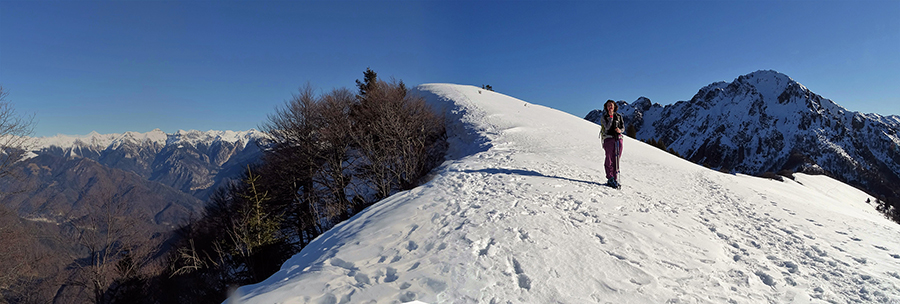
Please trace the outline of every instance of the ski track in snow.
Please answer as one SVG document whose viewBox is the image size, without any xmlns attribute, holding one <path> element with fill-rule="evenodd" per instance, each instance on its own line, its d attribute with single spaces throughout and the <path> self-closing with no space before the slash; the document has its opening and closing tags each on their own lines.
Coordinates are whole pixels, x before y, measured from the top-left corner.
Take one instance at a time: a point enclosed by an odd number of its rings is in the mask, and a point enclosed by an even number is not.
<svg viewBox="0 0 900 304">
<path fill-rule="evenodd" d="M 898 303 L 900 299 L 900 246 L 897 226 L 866 210 L 864 195 L 855 207 L 825 206 L 838 200 L 794 181 L 778 182 L 708 170 L 627 138 L 621 162 L 623 189 L 606 188 L 597 126 L 548 108 L 495 95 L 487 102 L 464 105 L 472 107 L 464 117 L 482 124 L 481 134 L 490 145 L 487 149 L 460 149 L 477 152 L 443 164 L 435 178 L 423 186 L 391 197 L 326 233 L 284 265 L 284 269 L 260 284 L 242 287 L 231 300 L 250 303 L 402 303 L 418 300 L 430 303 L 820 303 Z M 433 87 L 439 96 L 475 96 L 474 87 Z M 808 184 L 823 180 L 798 174 Z"/>
</svg>

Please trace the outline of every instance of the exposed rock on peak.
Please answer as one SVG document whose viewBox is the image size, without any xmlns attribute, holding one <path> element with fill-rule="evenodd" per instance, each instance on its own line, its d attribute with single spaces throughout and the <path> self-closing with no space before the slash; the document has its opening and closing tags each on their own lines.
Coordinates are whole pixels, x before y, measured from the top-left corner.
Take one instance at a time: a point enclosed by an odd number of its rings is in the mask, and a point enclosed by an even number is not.
<svg viewBox="0 0 900 304">
<path fill-rule="evenodd" d="M 255 142 L 265 134 L 256 130 L 242 131 L 214 131 L 180 130 L 172 135 L 157 129 L 146 133 L 128 132 L 121 134 L 99 134 L 95 132 L 85 136 L 61 136 L 37 138 L 39 144 L 33 155 L 48 154 L 68 159 L 81 158 L 91 159 L 103 165 L 135 173 L 151 181 L 159 182 L 204 200 L 222 183 L 228 178 L 235 176 L 245 164 L 260 157 L 260 151 Z"/>
<path fill-rule="evenodd" d="M 894 185 L 900 184 L 900 124 L 897 116 L 884 117 L 877 114 L 865 114 L 849 111 L 833 101 L 816 94 L 784 74 L 768 69 L 737 77 L 733 82 L 716 82 L 701 88 L 690 101 L 680 101 L 670 105 L 651 104 L 646 98 L 640 98 L 632 104 L 620 101 L 620 112 L 637 131 L 637 138 L 643 140 L 652 139 L 661 140 L 671 148 L 691 161 L 722 170 L 752 174 L 785 169 L 812 172 L 825 172 L 849 184 L 860 186 L 875 193 L 890 196 L 900 196 L 900 191 Z M 593 111 L 584 118 L 596 122 Z"/>
</svg>

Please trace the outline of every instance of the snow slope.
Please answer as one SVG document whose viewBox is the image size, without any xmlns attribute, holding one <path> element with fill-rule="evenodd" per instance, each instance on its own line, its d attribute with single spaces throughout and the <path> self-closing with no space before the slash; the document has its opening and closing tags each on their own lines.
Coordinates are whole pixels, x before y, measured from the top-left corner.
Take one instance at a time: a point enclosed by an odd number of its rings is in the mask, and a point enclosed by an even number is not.
<svg viewBox="0 0 900 304">
<path fill-rule="evenodd" d="M 849 111 L 833 101 L 816 94 L 798 82 L 784 74 L 769 70 L 762 70 L 737 77 L 734 81 L 713 83 L 700 89 L 690 101 L 681 101 L 668 105 L 652 104 L 648 98 L 640 98 L 631 104 L 621 101 L 619 110 L 627 123 L 635 128 L 637 138 L 643 140 L 659 140 L 681 155 L 695 163 L 708 165 L 713 168 L 756 175 L 765 172 L 778 172 L 782 170 L 805 172 L 826 172 L 849 184 L 861 185 L 869 194 L 900 198 L 900 116 L 885 116 Z M 602 108 L 586 114 L 585 118 L 597 122 L 601 116 Z"/>
<path fill-rule="evenodd" d="M 434 104 L 446 110 L 451 123 L 451 159 L 438 169 L 435 177 L 423 186 L 391 196 L 330 230 L 285 263 L 280 271 L 261 283 L 238 288 L 229 303 L 401 303 L 416 300 L 428 303 L 835 303 L 859 302 L 898 303 L 900 294 L 900 226 L 881 217 L 866 201 L 868 195 L 826 177 L 797 174 L 797 181 L 780 182 L 739 175 L 729 175 L 709 170 L 627 137 L 621 162 L 623 190 L 605 187 L 598 125 L 562 112 L 470 86 L 431 84 L 417 88 Z"/>
</svg>

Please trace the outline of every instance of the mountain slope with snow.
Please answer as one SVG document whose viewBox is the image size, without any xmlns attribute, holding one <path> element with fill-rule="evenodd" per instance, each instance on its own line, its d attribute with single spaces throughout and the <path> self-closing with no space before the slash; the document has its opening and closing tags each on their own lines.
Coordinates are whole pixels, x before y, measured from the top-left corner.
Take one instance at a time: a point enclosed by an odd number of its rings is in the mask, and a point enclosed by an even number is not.
<svg viewBox="0 0 900 304">
<path fill-rule="evenodd" d="M 880 216 L 867 202 L 868 195 L 826 177 L 797 174 L 797 180 L 781 182 L 709 170 L 627 137 L 621 162 L 622 190 L 606 187 L 598 125 L 565 113 L 471 86 L 429 84 L 418 88 L 432 103 L 447 112 L 452 153 L 428 183 L 385 199 L 322 235 L 284 264 L 281 270 L 263 282 L 239 288 L 228 303 L 400 303 L 416 300 L 431 303 L 753 303 L 900 302 L 900 227 Z"/>
<path fill-rule="evenodd" d="M 636 138 L 643 140 L 653 139 L 663 141 L 672 149 L 693 162 L 708 165 L 713 168 L 750 174 L 787 170 L 805 172 L 827 172 L 839 179 L 885 197 L 900 197 L 900 120 L 900 116 L 885 116 L 848 111 L 833 101 L 818 95 L 786 75 L 773 71 L 759 71 L 737 77 L 732 83 L 717 82 L 700 89 L 691 100 L 664 106 L 654 104 L 642 97 L 632 104 L 620 102 L 620 111 L 628 124 L 633 125 L 637 131 Z M 585 118 L 597 122 L 600 109 L 588 114 Z"/>
<path fill-rule="evenodd" d="M 99 134 L 95 132 L 85 136 L 73 136 L 63 135 L 36 138 L 37 144 L 32 154 L 37 155 L 46 154 L 70 159 L 75 158 L 87 158 L 109 167 L 133 172 L 149 180 L 161 183 L 204 200 L 224 182 L 239 175 L 248 163 L 260 158 L 260 151 L 255 142 L 265 134 L 256 130 L 242 131 L 180 131 L 170 134 L 157 129 L 146 133 L 128 132 L 120 134 Z"/>
</svg>

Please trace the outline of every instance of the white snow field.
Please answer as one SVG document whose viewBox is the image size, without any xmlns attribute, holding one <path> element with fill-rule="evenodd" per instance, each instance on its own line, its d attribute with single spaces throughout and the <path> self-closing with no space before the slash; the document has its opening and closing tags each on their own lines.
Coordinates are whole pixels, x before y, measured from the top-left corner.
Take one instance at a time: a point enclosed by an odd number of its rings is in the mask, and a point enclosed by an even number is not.
<svg viewBox="0 0 900 304">
<path fill-rule="evenodd" d="M 900 303 L 900 226 L 880 216 L 866 200 L 871 198 L 862 192 L 824 176 L 796 175 L 796 180 L 776 181 L 709 170 L 627 137 L 621 162 L 622 190 L 606 187 L 599 126 L 570 114 L 471 86 L 430 84 L 417 87 L 420 92 L 448 114 L 451 149 L 448 159 L 425 185 L 387 198 L 329 231 L 286 262 L 281 270 L 263 282 L 239 288 L 227 303 L 486 303 Z"/>
</svg>

